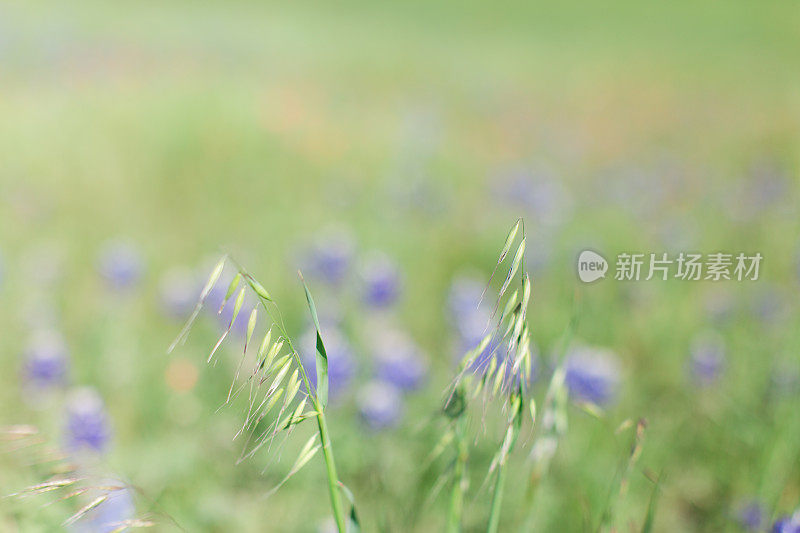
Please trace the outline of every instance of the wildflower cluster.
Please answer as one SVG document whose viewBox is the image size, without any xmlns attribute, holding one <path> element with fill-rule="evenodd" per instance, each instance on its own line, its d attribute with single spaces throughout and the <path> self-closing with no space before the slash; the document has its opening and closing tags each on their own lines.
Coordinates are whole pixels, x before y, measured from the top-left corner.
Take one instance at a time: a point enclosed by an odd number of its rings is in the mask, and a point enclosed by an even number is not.
<svg viewBox="0 0 800 533">
<path fill-rule="evenodd" d="M 150 518 L 137 517 L 133 490 L 128 484 L 108 474 L 102 462 L 111 445 L 112 434 L 110 417 L 100 394 L 92 387 L 76 386 L 71 381 L 70 350 L 66 339 L 57 326 L 58 319 L 55 313 L 42 311 L 53 309 L 45 298 L 37 301 L 34 310 L 41 319 L 32 323 L 33 330 L 22 352 L 21 385 L 25 400 L 32 406 L 47 412 L 60 412 L 62 433 L 59 445 L 54 445 L 49 437 L 34 426 L 10 426 L 0 430 L 0 440 L 12 443 L 11 452 L 28 454 L 25 461 L 50 474 L 45 481 L 19 491 L 11 496 L 22 498 L 59 491 L 64 493 L 62 500 L 81 502 L 80 507 L 61 524 L 72 531 L 99 532 L 113 532 L 154 526 L 155 522 Z M 129 244 L 113 242 L 102 247 L 97 262 L 98 272 L 109 288 L 116 290 L 133 288 L 141 277 L 143 263 L 136 248 Z M 39 278 L 43 288 L 48 287 L 57 276 L 48 272 Z"/>
</svg>

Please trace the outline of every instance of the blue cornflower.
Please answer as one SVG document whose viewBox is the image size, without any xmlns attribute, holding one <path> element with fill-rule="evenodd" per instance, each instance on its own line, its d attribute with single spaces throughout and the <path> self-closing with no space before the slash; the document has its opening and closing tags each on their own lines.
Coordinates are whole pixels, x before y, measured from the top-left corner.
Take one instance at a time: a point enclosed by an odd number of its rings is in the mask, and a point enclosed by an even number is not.
<svg viewBox="0 0 800 533">
<path fill-rule="evenodd" d="M 532 168 L 519 168 L 503 173 L 493 179 L 495 195 L 501 202 L 525 209 L 538 224 L 551 227 L 560 225 L 570 214 L 572 206 L 572 199 L 570 193 L 557 178 L 552 170 L 542 165 Z"/>
<path fill-rule="evenodd" d="M 780 161 L 771 158 L 763 157 L 756 161 L 750 166 L 745 187 L 743 198 L 746 202 L 745 206 L 758 213 L 787 199 L 792 184 L 790 176 Z"/>
<path fill-rule="evenodd" d="M 367 305 L 377 308 L 385 308 L 396 302 L 400 294 L 401 286 L 401 277 L 399 269 L 394 261 L 384 254 L 376 253 L 365 260 L 360 270 L 363 300 Z"/>
<path fill-rule="evenodd" d="M 428 368 L 427 364 L 421 353 L 419 348 L 407 334 L 397 330 L 388 329 L 380 332 L 374 342 L 374 349 L 376 369 L 376 375 L 380 380 L 390 383 L 399 389 L 405 391 L 416 389 L 421 385 L 426 376 Z"/>
<path fill-rule="evenodd" d="M 723 339 L 719 335 L 714 332 L 705 332 L 700 334 L 692 341 L 690 349 L 690 366 L 689 368 L 692 379 L 699 385 L 709 385 L 716 381 L 724 368 L 725 362 L 725 347 Z"/>
<path fill-rule="evenodd" d="M 75 391 L 71 394 L 67 406 L 65 434 L 67 449 L 76 453 L 88 452 L 99 453 L 105 451 L 110 440 L 111 432 L 108 417 L 102 399 L 95 390 L 88 388 L 83 388 Z"/>
<path fill-rule="evenodd" d="M 24 352 L 24 376 L 28 383 L 35 387 L 49 387 L 63 384 L 67 375 L 69 364 L 69 356 L 65 341 L 61 335 L 54 331 L 48 330 L 36 332 Z"/>
<path fill-rule="evenodd" d="M 355 251 L 354 239 L 349 232 L 342 230 L 331 230 L 314 242 L 304 254 L 301 262 L 305 273 L 333 285 L 338 285 L 346 278 L 350 271 Z"/>
<path fill-rule="evenodd" d="M 757 501 L 750 501 L 743 504 L 739 509 L 736 516 L 737 521 L 742 528 L 749 531 L 756 531 L 761 530 L 764 520 L 764 510 L 761 504 Z"/>
<path fill-rule="evenodd" d="M 403 402 L 401 392 L 396 387 L 389 383 L 378 381 L 371 381 L 359 390 L 357 400 L 360 413 L 362 418 L 369 428 L 376 431 L 396 426 L 399 422 L 403 413 Z"/>
<path fill-rule="evenodd" d="M 800 511 L 795 511 L 793 515 L 779 518 L 773 525 L 771 531 L 773 533 L 800 533 Z"/>
<path fill-rule="evenodd" d="M 620 371 L 618 359 L 611 351 L 603 348 L 584 346 L 578 346 L 569 350 L 564 366 L 565 370 L 565 383 L 574 398 L 599 405 L 603 405 L 611 402 L 616 394 L 620 377 Z"/>
<path fill-rule="evenodd" d="M 449 313 L 456 323 L 464 317 L 476 312 L 485 286 L 486 285 L 473 277 L 459 276 L 454 279 L 451 283 L 447 297 L 447 305 Z M 487 295 L 484 299 L 483 305 L 479 308 L 487 309 L 488 305 L 487 300 L 491 299 L 491 295 Z"/>
<path fill-rule="evenodd" d="M 355 372 L 355 360 L 351 346 L 344 335 L 338 328 L 327 326 L 322 326 L 322 338 L 325 346 L 328 362 L 329 391 L 331 396 L 338 396 L 346 390 Z M 299 343 L 299 351 L 311 385 L 316 387 L 316 331 L 312 325 L 301 337 Z"/>
<path fill-rule="evenodd" d="M 170 270 L 163 275 L 159 285 L 160 301 L 162 310 L 167 316 L 178 319 L 185 319 L 191 312 L 197 301 L 200 291 L 200 287 L 197 278 L 190 269 L 177 268 Z"/>
<path fill-rule="evenodd" d="M 761 290 L 756 293 L 752 306 L 754 314 L 762 321 L 766 323 L 775 323 L 779 322 L 786 317 L 787 310 L 784 297 L 784 292 L 780 287 L 769 285 L 760 286 Z"/>
<path fill-rule="evenodd" d="M 452 282 L 447 299 L 447 305 L 450 319 L 457 331 L 460 341 L 459 352 L 462 353 L 477 346 L 489 330 L 488 329 L 493 308 L 492 307 L 495 297 L 491 292 L 487 292 L 481 301 L 481 296 L 484 290 L 485 284 L 473 278 L 467 277 L 458 277 Z"/>
<path fill-rule="evenodd" d="M 110 533 L 119 530 L 126 521 L 131 520 L 135 517 L 135 505 L 131 488 L 123 486 L 115 490 L 109 490 L 104 494 L 108 497 L 100 504 L 85 515 L 76 525 L 76 530 L 82 533 Z M 111 480 L 105 480 L 101 483 L 110 487 L 118 487 L 118 482 Z"/>
<path fill-rule="evenodd" d="M 105 244 L 101 250 L 98 259 L 98 271 L 110 286 L 120 289 L 132 287 L 139 281 L 143 273 L 143 260 L 137 248 L 130 243 L 114 241 Z"/>
</svg>

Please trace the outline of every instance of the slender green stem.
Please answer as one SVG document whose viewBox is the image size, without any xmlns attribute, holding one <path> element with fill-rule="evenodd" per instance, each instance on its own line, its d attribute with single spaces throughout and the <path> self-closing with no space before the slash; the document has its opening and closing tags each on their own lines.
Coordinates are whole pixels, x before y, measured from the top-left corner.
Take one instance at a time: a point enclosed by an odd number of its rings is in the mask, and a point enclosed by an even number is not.
<svg viewBox="0 0 800 533">
<path fill-rule="evenodd" d="M 339 492 L 338 482 L 339 483 L 331 444 L 326 420 L 322 406 L 315 397 L 314 403 L 317 413 L 317 417 L 320 439 L 327 472 L 329 493 L 331 500 L 332 509 L 339 533 L 346 533 L 346 519 Z"/>
<path fill-rule="evenodd" d="M 507 462 L 504 458 L 498 465 L 498 468 L 493 495 L 489 520 L 487 528 L 487 533 L 496 533 L 498 529 L 504 489 Z"/>
<path fill-rule="evenodd" d="M 294 346 L 281 321 L 276 319 L 268 305 L 269 302 L 259 295 L 262 306 L 270 316 L 285 340 L 300 369 L 301 375 L 305 388 L 311 395 L 312 401 L 316 414 L 319 432 L 319 436 L 326 468 L 328 485 L 333 515 L 339 533 L 347 533 L 347 522 L 339 491 L 339 481 L 336 469 L 324 408 L 311 387 L 307 374 L 297 351 Z"/>
<path fill-rule="evenodd" d="M 466 431 L 466 418 L 462 416 L 456 423 L 455 434 L 455 442 L 456 454 L 453 484 L 449 508 L 447 518 L 446 531 L 449 533 L 458 533 L 461 529 L 461 519 L 463 512 L 463 508 L 464 492 L 466 488 L 466 465 L 468 454 L 468 447 L 465 433 Z"/>
<path fill-rule="evenodd" d="M 507 431 L 499 452 L 499 456 L 497 464 L 497 471 L 493 493 L 491 508 L 487 529 L 487 533 L 496 533 L 498 529 L 504 489 L 506 473 L 508 459 L 515 446 L 522 422 L 523 404 L 520 398 L 517 398 L 516 404 L 510 417 Z"/>
</svg>

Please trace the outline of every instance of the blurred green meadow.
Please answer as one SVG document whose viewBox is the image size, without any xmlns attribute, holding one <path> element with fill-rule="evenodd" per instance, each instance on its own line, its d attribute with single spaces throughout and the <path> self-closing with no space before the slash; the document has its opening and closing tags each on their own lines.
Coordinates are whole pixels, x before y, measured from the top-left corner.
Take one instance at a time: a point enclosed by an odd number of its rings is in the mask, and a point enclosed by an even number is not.
<svg viewBox="0 0 800 533">
<path fill-rule="evenodd" d="M 364 531 L 441 531 L 447 506 L 447 456 L 428 460 L 446 424 L 440 410 L 464 339 L 451 307 L 459 279 L 487 283 L 509 227 L 523 216 L 527 235 L 526 265 L 534 281 L 529 321 L 538 356 L 534 395 L 542 406 L 563 331 L 577 312 L 576 343 L 610 349 L 616 362 L 612 398 L 596 408 L 571 402 L 568 426 L 545 476 L 531 495 L 529 453 L 538 429 L 527 426 L 512 459 L 499 531 L 641 531 L 656 493 L 654 531 L 762 531 L 800 506 L 800 309 L 800 69 L 800 10 L 793 2 L 578 2 L 554 3 L 405 2 L 401 4 L 213 2 L 0 2 L 0 426 L 35 425 L 42 442 L 19 450 L 15 440 L 0 440 L 0 493 L 11 494 L 50 478 L 55 466 L 34 458 L 43 448 L 65 449 L 65 411 L 76 388 L 89 387 L 102 399 L 111 429 L 102 453 L 90 460 L 92 471 L 130 483 L 137 515 L 152 518 L 154 531 L 326 531 L 330 515 L 323 462 L 317 456 L 272 496 L 310 432 L 301 425 L 287 443 L 240 464 L 242 412 L 224 405 L 241 351 L 241 337 L 224 346 L 215 366 L 204 363 L 222 330 L 213 313 L 202 313 L 185 344 L 167 354 L 203 283 L 217 258 L 228 252 L 269 289 L 298 340 L 311 324 L 297 270 L 302 269 L 332 330 L 345 340 L 354 365 L 328 413 L 339 474 L 355 495 Z M 760 252 L 764 257 L 758 281 L 616 281 L 581 284 L 576 274 L 576 254 L 587 247 L 612 260 L 618 253 Z M 417 347 L 423 370 L 417 387 L 401 395 L 401 413 L 386 427 L 372 428 L 363 414 L 364 385 L 376 382 L 375 336 L 397 330 Z M 491 503 L 486 474 L 503 430 L 499 415 L 477 417 L 463 530 L 483 531 Z M 0 531 L 59 531 L 81 503 L 50 494 L 0 499 Z M 29 383 L 30 345 L 42 331 L 59 333 L 69 362 L 55 387 Z M 399 277 L 390 303 L 365 301 L 365 277 L 387 261 Z M 696 340 L 711 337 L 722 347 L 712 369 L 697 368 Z M 630 454 L 635 422 L 646 418 L 640 456 L 627 474 L 627 489 L 617 490 Z M 345 271 L 334 283 L 316 262 L 318 253 L 344 257 Z M 119 253 L 133 255 L 134 281 L 119 284 L 112 271 Z M 762 516 L 751 529 L 741 512 L 756 504 Z"/>
</svg>

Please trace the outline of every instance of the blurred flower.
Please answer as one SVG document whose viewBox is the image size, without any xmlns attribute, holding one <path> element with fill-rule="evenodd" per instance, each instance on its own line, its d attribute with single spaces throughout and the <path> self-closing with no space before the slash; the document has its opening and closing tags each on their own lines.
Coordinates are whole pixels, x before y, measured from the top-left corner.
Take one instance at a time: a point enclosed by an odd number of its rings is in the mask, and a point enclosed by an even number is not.
<svg viewBox="0 0 800 533">
<path fill-rule="evenodd" d="M 760 503 L 756 501 L 750 501 L 743 504 L 739 509 L 737 515 L 737 521 L 742 528 L 746 530 L 753 531 L 761 530 L 764 520 L 764 511 Z"/>
<path fill-rule="evenodd" d="M 755 210 L 759 211 L 786 200 L 792 187 L 791 179 L 787 171 L 777 159 L 762 157 L 751 165 L 748 173 L 748 177 L 744 193 L 750 207 Z"/>
<path fill-rule="evenodd" d="M 76 390 L 71 394 L 67 404 L 66 437 L 67 448 L 71 451 L 79 453 L 85 451 L 97 453 L 105 450 L 110 439 L 110 430 L 108 418 L 102 399 L 95 390 L 88 388 L 82 388 Z"/>
<path fill-rule="evenodd" d="M 341 394 L 346 390 L 355 372 L 355 361 L 351 346 L 341 331 L 337 328 L 322 326 L 322 338 L 325 346 L 328 362 L 329 393 L 333 397 Z M 316 387 L 316 331 L 312 325 L 300 338 L 299 351 L 311 385 Z"/>
<path fill-rule="evenodd" d="M 160 300 L 162 309 L 167 316 L 178 319 L 185 319 L 191 312 L 197 301 L 200 291 L 200 287 L 197 282 L 197 278 L 191 270 L 182 268 L 168 270 L 162 277 L 159 286 Z"/>
<path fill-rule="evenodd" d="M 595 198 L 606 206 L 610 203 L 614 207 L 623 211 L 638 221 L 647 222 L 653 220 L 654 216 L 664 211 L 664 207 L 670 200 L 685 195 L 686 187 L 681 172 L 668 168 L 671 164 L 667 162 L 667 167 L 664 166 L 665 160 L 659 161 L 629 162 L 619 165 L 613 165 L 600 171 L 594 182 L 600 189 L 595 192 Z"/>
<path fill-rule="evenodd" d="M 344 230 L 334 229 L 326 232 L 315 241 L 303 255 L 301 262 L 302 268 L 307 275 L 315 277 L 333 285 L 341 283 L 347 275 L 353 260 L 355 245 L 352 235 Z"/>
<path fill-rule="evenodd" d="M 395 387 L 387 382 L 371 381 L 359 390 L 357 400 L 358 405 L 361 416 L 370 429 L 375 430 L 385 429 L 397 425 L 402 415 L 403 409 L 401 392 Z"/>
<path fill-rule="evenodd" d="M 690 348 L 690 366 L 689 370 L 692 378 L 700 385 L 709 385 L 717 379 L 724 368 L 725 358 L 725 347 L 724 342 L 720 335 L 714 332 L 705 332 L 696 336 L 692 342 Z"/>
<path fill-rule="evenodd" d="M 751 221 L 762 214 L 792 213 L 792 186 L 791 177 L 782 162 L 770 157 L 762 157 L 752 163 L 745 173 L 744 177 L 730 187 L 725 196 L 726 206 L 726 212 L 730 214 L 734 220 L 741 222 Z"/>
<path fill-rule="evenodd" d="M 565 383 L 571 395 L 577 399 L 600 405 L 606 404 L 612 401 L 617 392 L 620 376 L 620 369 L 618 360 L 615 354 L 609 350 L 602 348 L 587 346 L 577 346 L 569 350 L 564 364 L 565 370 Z"/>
<path fill-rule="evenodd" d="M 398 267 L 387 255 L 377 253 L 371 256 L 364 262 L 360 270 L 364 303 L 372 307 L 381 308 L 392 305 L 399 297 L 401 285 L 400 273 Z"/>
<path fill-rule="evenodd" d="M 467 352 L 477 347 L 486 335 L 491 332 L 496 323 L 492 323 L 492 315 L 495 296 L 491 291 L 487 291 L 482 301 L 481 296 L 484 290 L 484 284 L 476 279 L 465 277 L 458 277 L 452 282 L 447 301 L 452 320 L 458 333 L 459 340 L 455 356 L 457 361 L 461 361 Z M 499 364 L 502 359 L 513 359 L 513 354 L 509 352 L 508 345 L 504 343 L 496 336 L 491 340 L 483 351 L 476 356 L 470 368 L 471 371 L 480 373 L 485 372 L 489 369 L 491 359 L 496 358 Z M 506 373 L 510 376 L 510 367 Z"/>
<path fill-rule="evenodd" d="M 800 511 L 795 511 L 793 515 L 779 518 L 773 525 L 771 531 L 773 533 L 800 533 Z"/>
<path fill-rule="evenodd" d="M 132 244 L 118 241 L 114 241 L 105 244 L 101 249 L 98 260 L 98 271 L 110 286 L 121 289 L 133 286 L 140 280 L 143 272 L 143 261 L 139 252 Z"/>
<path fill-rule="evenodd" d="M 41 330 L 34 334 L 24 352 L 24 376 L 28 383 L 35 387 L 48 387 L 64 384 L 69 365 L 69 357 L 66 343 L 60 334 L 51 330 Z"/>
<path fill-rule="evenodd" d="M 447 299 L 447 305 L 451 321 L 457 330 L 460 340 L 459 355 L 465 351 L 473 348 L 478 345 L 487 332 L 493 308 L 491 303 L 495 297 L 489 290 L 481 302 L 481 296 L 484 290 L 485 284 L 473 278 L 467 277 L 457 277 L 451 284 Z"/>
<path fill-rule="evenodd" d="M 785 292 L 780 287 L 771 285 L 762 285 L 756 295 L 752 304 L 752 311 L 760 320 L 766 323 L 775 323 L 784 318 L 788 309 L 785 304 L 784 296 Z"/>
<path fill-rule="evenodd" d="M 494 178 L 493 183 L 495 195 L 501 202 L 523 208 L 531 215 L 536 223 L 551 227 L 559 225 L 565 221 L 571 213 L 572 199 L 570 193 L 557 178 L 552 170 L 544 166 L 531 169 L 527 168 L 515 169 L 504 173 Z"/>
<path fill-rule="evenodd" d="M 525 251 L 524 258 L 526 270 L 536 273 L 542 271 L 552 263 L 555 251 L 553 243 L 557 238 L 554 231 L 548 231 L 545 227 L 540 230 L 529 233 L 526 237 L 527 245 Z"/>
<path fill-rule="evenodd" d="M 450 287 L 447 299 L 447 303 L 448 309 L 456 323 L 466 316 L 473 313 L 480 308 L 478 304 L 480 303 L 485 284 L 471 277 L 461 276 L 453 280 Z M 484 301 L 480 304 L 485 311 L 488 306 L 484 297 Z"/>
<path fill-rule="evenodd" d="M 376 375 L 380 380 L 390 383 L 399 389 L 405 391 L 416 389 L 420 386 L 427 373 L 427 363 L 423 358 L 419 348 L 408 335 L 397 330 L 388 329 L 379 333 L 374 341 L 374 351 L 376 362 Z"/>
<path fill-rule="evenodd" d="M 106 499 L 86 514 L 76 525 L 75 530 L 82 533 L 109 533 L 119 531 L 125 521 L 132 520 L 135 516 L 135 508 L 132 491 L 127 487 L 122 487 L 116 490 L 109 490 L 97 496 L 105 495 Z M 104 480 L 101 485 L 112 487 L 119 486 L 119 482 L 114 480 Z"/>
</svg>

